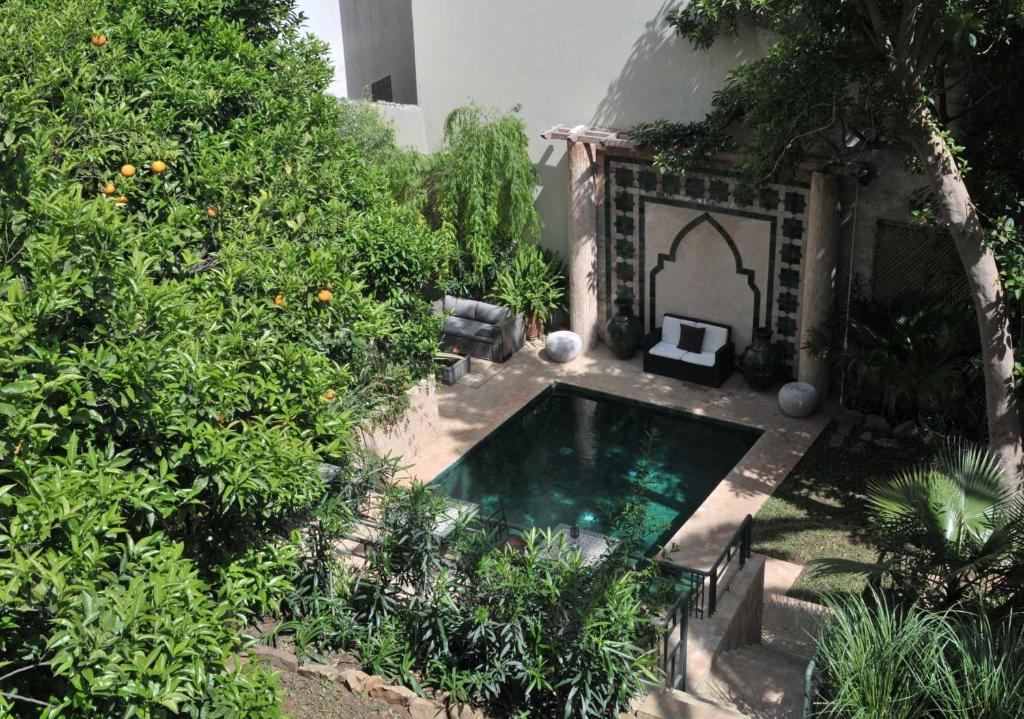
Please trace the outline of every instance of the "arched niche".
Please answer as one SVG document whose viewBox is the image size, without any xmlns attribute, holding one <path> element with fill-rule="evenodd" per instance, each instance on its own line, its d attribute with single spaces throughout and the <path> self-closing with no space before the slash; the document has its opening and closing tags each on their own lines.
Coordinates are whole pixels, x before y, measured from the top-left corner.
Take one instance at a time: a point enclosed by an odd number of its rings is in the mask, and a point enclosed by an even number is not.
<svg viewBox="0 0 1024 719">
<path fill-rule="evenodd" d="M 648 219 L 652 224 L 648 229 L 648 285 L 647 318 L 649 328 L 657 327 L 664 312 L 672 312 L 728 324 L 732 327 L 737 351 L 742 351 L 750 342 L 755 328 L 766 321 L 772 226 L 767 221 L 690 211 L 683 216 L 676 208 L 662 208 L 671 215 L 667 218 L 649 212 Z M 672 235 L 664 229 L 673 225 L 678 228 L 681 220 L 684 226 Z"/>
</svg>

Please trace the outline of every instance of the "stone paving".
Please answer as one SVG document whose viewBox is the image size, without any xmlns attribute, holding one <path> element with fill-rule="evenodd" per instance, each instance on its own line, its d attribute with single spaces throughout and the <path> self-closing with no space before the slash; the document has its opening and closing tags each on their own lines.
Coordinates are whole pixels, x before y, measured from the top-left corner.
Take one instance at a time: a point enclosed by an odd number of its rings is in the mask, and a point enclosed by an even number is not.
<svg viewBox="0 0 1024 719">
<path fill-rule="evenodd" d="M 764 434 L 666 545 L 666 559 L 697 569 L 709 569 L 747 513 L 754 515 L 812 444 L 831 418 L 832 406 L 827 405 L 807 419 L 792 419 L 779 410 L 775 391 L 760 393 L 749 389 L 738 371 L 720 388 L 711 388 L 642 372 L 640 355 L 629 361 L 617 360 L 603 343 L 570 363 L 560 365 L 547 359 L 542 349 L 529 344 L 502 366 L 473 358 L 471 375 L 455 386 L 437 388 L 438 416 L 432 436 L 417 438 L 418 451 L 404 457 L 410 476 L 426 483 L 556 380 L 578 386 L 762 429 Z"/>
</svg>

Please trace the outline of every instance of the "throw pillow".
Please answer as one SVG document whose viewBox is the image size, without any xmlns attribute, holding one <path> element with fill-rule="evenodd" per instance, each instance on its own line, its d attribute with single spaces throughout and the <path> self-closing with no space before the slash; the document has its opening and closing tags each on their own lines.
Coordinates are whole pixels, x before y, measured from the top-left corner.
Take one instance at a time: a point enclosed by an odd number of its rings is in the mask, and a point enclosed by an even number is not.
<svg viewBox="0 0 1024 719">
<path fill-rule="evenodd" d="M 706 328 L 687 325 L 682 325 L 678 344 L 678 348 L 687 352 L 691 352 L 700 353 Z"/>
</svg>

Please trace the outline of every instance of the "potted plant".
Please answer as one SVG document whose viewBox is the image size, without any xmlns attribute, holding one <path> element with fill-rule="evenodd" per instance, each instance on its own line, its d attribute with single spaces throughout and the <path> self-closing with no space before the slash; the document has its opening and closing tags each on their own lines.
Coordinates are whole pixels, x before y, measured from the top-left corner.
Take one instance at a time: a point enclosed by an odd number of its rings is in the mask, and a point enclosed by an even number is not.
<svg viewBox="0 0 1024 719">
<path fill-rule="evenodd" d="M 438 366 L 435 372 L 436 379 L 446 386 L 450 386 L 456 383 L 471 370 L 470 357 L 461 353 L 457 348 L 450 352 L 436 352 L 434 359 Z"/>
<path fill-rule="evenodd" d="M 490 299 L 510 308 L 515 314 L 524 314 L 526 321 L 526 337 L 533 340 L 539 336 L 544 325 L 550 321 L 553 311 L 560 307 L 564 294 L 564 275 L 557 259 L 547 257 L 537 245 L 525 244 L 518 249 L 509 266 L 497 274 Z"/>
</svg>

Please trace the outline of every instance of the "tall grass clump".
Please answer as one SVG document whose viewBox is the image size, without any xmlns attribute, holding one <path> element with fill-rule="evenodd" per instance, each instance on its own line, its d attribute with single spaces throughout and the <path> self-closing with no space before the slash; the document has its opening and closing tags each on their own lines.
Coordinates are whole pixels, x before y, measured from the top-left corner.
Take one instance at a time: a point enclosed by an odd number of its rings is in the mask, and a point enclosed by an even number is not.
<svg viewBox="0 0 1024 719">
<path fill-rule="evenodd" d="M 830 719 L 867 719 L 877 717 L 900 719 L 1006 719 L 1020 716 L 1024 701 L 1024 623 L 1013 613 L 995 619 L 982 613 L 963 610 L 934 611 L 915 604 L 901 605 L 879 592 L 871 592 L 867 599 L 847 598 L 830 602 L 832 613 L 821 628 L 816 659 L 820 672 L 820 698 L 815 716 Z"/>
<path fill-rule="evenodd" d="M 941 664 L 942 652 L 933 640 L 936 635 L 946 633 L 941 615 L 903 608 L 888 602 L 884 596 L 875 594 L 873 605 L 858 599 L 838 600 L 831 605 L 832 615 L 824 624 L 818 644 L 818 658 L 823 670 L 822 682 L 827 689 L 827 716 L 867 719 L 885 716 L 894 719 L 918 719 L 928 704 L 929 686 Z"/>
</svg>

